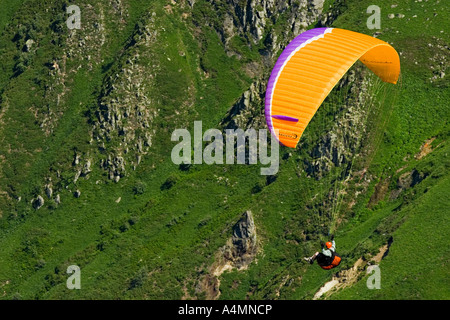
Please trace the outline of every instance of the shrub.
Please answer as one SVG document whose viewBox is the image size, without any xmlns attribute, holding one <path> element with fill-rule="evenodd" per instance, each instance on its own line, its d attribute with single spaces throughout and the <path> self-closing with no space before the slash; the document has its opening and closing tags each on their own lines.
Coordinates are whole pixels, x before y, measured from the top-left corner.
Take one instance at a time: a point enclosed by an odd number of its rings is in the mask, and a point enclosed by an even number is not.
<svg viewBox="0 0 450 320">
<path fill-rule="evenodd" d="M 144 266 L 139 270 L 131 280 L 130 283 L 129 289 L 132 289 L 137 288 L 142 286 L 144 282 L 148 275 L 148 270 L 146 266 Z"/>
<path fill-rule="evenodd" d="M 135 195 L 140 195 L 144 193 L 145 193 L 147 187 L 146 183 L 142 182 L 143 181 L 138 181 L 133 188 L 133 191 Z"/>
<path fill-rule="evenodd" d="M 175 174 L 171 174 L 163 184 L 162 183 L 161 190 L 167 190 L 173 187 L 179 180 L 179 176 Z"/>
</svg>

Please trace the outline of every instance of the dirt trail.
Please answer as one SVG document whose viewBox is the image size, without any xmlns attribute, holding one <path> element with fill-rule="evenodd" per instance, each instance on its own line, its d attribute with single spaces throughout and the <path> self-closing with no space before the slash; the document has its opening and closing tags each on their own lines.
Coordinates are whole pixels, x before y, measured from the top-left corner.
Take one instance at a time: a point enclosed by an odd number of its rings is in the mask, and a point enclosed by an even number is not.
<svg viewBox="0 0 450 320">
<path fill-rule="evenodd" d="M 424 157 L 428 154 L 432 152 L 433 150 L 432 145 L 431 147 L 432 142 L 437 138 L 434 137 L 430 139 L 425 141 L 422 145 L 419 152 L 415 156 L 416 159 L 420 159 Z"/>
</svg>

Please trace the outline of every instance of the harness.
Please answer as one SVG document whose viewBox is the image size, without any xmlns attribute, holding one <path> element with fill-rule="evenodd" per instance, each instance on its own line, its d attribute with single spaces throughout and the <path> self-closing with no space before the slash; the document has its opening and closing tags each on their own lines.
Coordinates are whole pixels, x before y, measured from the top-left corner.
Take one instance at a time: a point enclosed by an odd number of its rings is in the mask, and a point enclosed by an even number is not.
<svg viewBox="0 0 450 320">
<path fill-rule="evenodd" d="M 318 263 L 321 268 L 327 270 L 331 269 L 338 266 L 339 265 L 341 261 L 341 257 L 337 255 L 333 250 L 332 252 L 332 256 L 330 257 L 326 256 L 321 253 L 318 255 L 317 260 Z"/>
</svg>

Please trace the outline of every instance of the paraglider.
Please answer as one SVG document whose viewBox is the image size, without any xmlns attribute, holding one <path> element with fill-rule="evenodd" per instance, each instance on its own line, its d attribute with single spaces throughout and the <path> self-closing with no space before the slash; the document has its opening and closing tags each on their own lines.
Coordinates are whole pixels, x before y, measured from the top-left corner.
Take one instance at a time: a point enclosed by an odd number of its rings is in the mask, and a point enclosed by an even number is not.
<svg viewBox="0 0 450 320">
<path fill-rule="evenodd" d="M 269 78 L 265 99 L 265 116 L 267 125 L 273 136 L 277 138 L 280 144 L 292 148 L 296 147 L 305 129 L 325 99 L 333 88 L 350 68 L 359 60 L 384 82 L 396 84 L 400 74 L 400 61 L 398 53 L 391 45 L 379 39 L 356 32 L 335 28 L 316 28 L 304 32 L 291 41 L 278 58 Z M 322 252 L 316 252 L 312 257 L 303 258 L 312 264 L 315 260 L 322 269 L 328 270 L 337 267 L 341 261 L 341 257 L 335 253 L 334 236 L 331 241 L 322 245 Z M 334 221 L 336 212 L 331 213 Z M 330 232 L 334 230 L 333 221 Z"/>
<path fill-rule="evenodd" d="M 396 84 L 400 73 L 400 62 L 398 54 L 392 46 L 382 40 L 356 32 L 335 28 L 315 28 L 302 33 L 289 43 L 276 62 L 269 79 L 265 99 L 265 112 L 266 122 L 271 132 L 281 144 L 288 147 L 295 148 L 308 124 L 326 97 L 341 78 L 356 61 L 360 60 L 384 82 Z"/>
<path fill-rule="evenodd" d="M 313 264 L 315 260 L 322 269 L 327 270 L 337 267 L 341 263 L 341 258 L 336 252 L 336 245 L 334 240 L 334 236 L 332 234 L 331 238 L 331 242 L 329 241 L 322 245 L 322 252 L 316 252 L 313 256 L 304 258 L 307 261 L 311 264 Z"/>
</svg>

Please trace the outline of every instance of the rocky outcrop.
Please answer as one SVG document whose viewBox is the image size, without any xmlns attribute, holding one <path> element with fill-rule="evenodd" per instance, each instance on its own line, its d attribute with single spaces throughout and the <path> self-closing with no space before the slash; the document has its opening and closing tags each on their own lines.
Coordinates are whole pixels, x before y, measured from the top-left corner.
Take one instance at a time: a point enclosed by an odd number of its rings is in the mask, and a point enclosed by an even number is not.
<svg viewBox="0 0 450 320">
<path fill-rule="evenodd" d="M 47 184 L 45 187 L 45 192 L 48 198 L 50 199 L 52 197 L 53 191 L 51 184 Z"/>
<path fill-rule="evenodd" d="M 346 10 L 346 5 L 345 0 L 337 0 L 335 1 L 334 1 L 330 8 L 328 8 L 327 12 L 320 15 L 316 27 L 327 27 L 331 26 L 334 21 Z"/>
<path fill-rule="evenodd" d="M 58 193 L 55 197 L 55 200 L 54 200 L 57 205 L 59 205 L 61 203 L 60 196 Z"/>
<path fill-rule="evenodd" d="M 33 45 L 35 41 L 32 39 L 28 39 L 25 43 L 23 50 L 23 51 L 28 52 L 30 52 Z"/>
<path fill-rule="evenodd" d="M 41 208 L 44 204 L 44 200 L 42 196 L 38 195 L 32 202 L 32 204 L 33 208 L 37 210 Z"/>
<path fill-rule="evenodd" d="M 264 113 L 262 115 L 261 105 L 264 105 L 265 88 L 266 82 L 264 81 L 258 80 L 251 84 L 250 88 L 246 91 L 243 94 L 235 104 L 234 104 L 220 124 L 227 129 L 238 129 L 236 128 L 246 129 L 252 127 L 264 127 L 265 123 Z"/>
<path fill-rule="evenodd" d="M 231 262 L 233 266 L 239 269 L 247 267 L 253 260 L 257 252 L 257 239 L 256 230 L 253 217 L 251 211 L 246 211 L 238 222 L 233 226 L 233 235 L 226 245 L 223 249 L 223 256 L 225 260 Z"/>
<path fill-rule="evenodd" d="M 125 166 L 125 162 L 122 156 L 117 156 L 113 158 L 109 155 L 107 160 L 105 161 L 102 160 L 100 164 L 102 168 L 103 168 L 109 171 L 109 173 L 108 177 L 115 182 L 119 182 L 120 178 L 124 176 L 126 171 Z"/>
<path fill-rule="evenodd" d="M 150 47 L 155 45 L 159 30 L 154 25 L 154 13 L 148 19 L 146 24 L 139 24 L 135 32 L 133 39 L 128 48 L 126 55 L 122 56 L 117 66 L 106 79 L 98 103 L 98 107 L 93 116 L 94 120 L 92 136 L 92 141 L 96 141 L 100 151 L 107 153 L 107 159 L 101 161 L 100 166 L 108 172 L 109 179 L 118 182 L 125 174 L 127 167 L 134 168 L 139 164 L 142 155 L 146 153 L 152 144 L 152 140 L 155 130 L 152 126 L 152 121 L 157 114 L 152 98 L 148 96 L 149 88 L 153 86 L 153 82 L 159 67 L 156 63 L 149 65 L 139 61 L 156 61 L 152 59 Z M 90 167 L 85 166 L 85 171 Z"/>
<path fill-rule="evenodd" d="M 421 173 L 415 169 L 409 172 L 406 172 L 400 175 L 397 181 L 397 187 L 396 189 L 391 191 L 390 198 L 392 200 L 398 198 L 399 195 L 404 191 L 415 186 L 415 185 L 419 183 L 424 179 L 425 179 L 427 175 Z"/>
<path fill-rule="evenodd" d="M 435 85 L 440 86 L 445 83 L 446 71 L 448 76 L 448 70 L 450 66 L 450 61 L 448 53 L 450 49 L 450 46 L 441 38 L 433 36 L 433 41 L 427 44 L 428 50 L 432 51 L 432 55 L 429 59 L 429 67 L 433 74 L 428 81 L 435 84 Z"/>
<path fill-rule="evenodd" d="M 245 36 L 250 42 L 255 44 L 267 37 L 271 38 L 271 51 L 275 52 L 277 45 L 277 41 L 272 41 L 284 37 L 291 32 L 297 35 L 309 25 L 315 21 L 322 11 L 324 0 L 279 1 L 269 0 L 251 0 L 245 1 L 227 0 L 228 9 L 224 15 L 223 20 L 223 26 L 218 26 L 218 32 L 220 32 L 225 43 L 227 43 L 234 35 Z M 273 27 L 281 16 L 288 21 L 286 28 L 279 35 Z M 223 7 L 223 1 L 214 0 L 210 2 L 218 9 Z"/>
<path fill-rule="evenodd" d="M 196 291 L 198 293 L 202 292 L 206 294 L 206 299 L 217 299 L 220 294 L 220 277 L 223 272 L 235 268 L 242 270 L 248 267 L 254 260 L 258 251 L 258 246 L 256 230 L 252 212 L 248 210 L 243 214 L 241 218 L 233 227 L 233 233 L 231 238 L 227 241 L 226 245 L 219 250 L 216 255 L 216 260 L 210 268 L 210 272 L 202 277 L 197 286 Z"/>
</svg>

